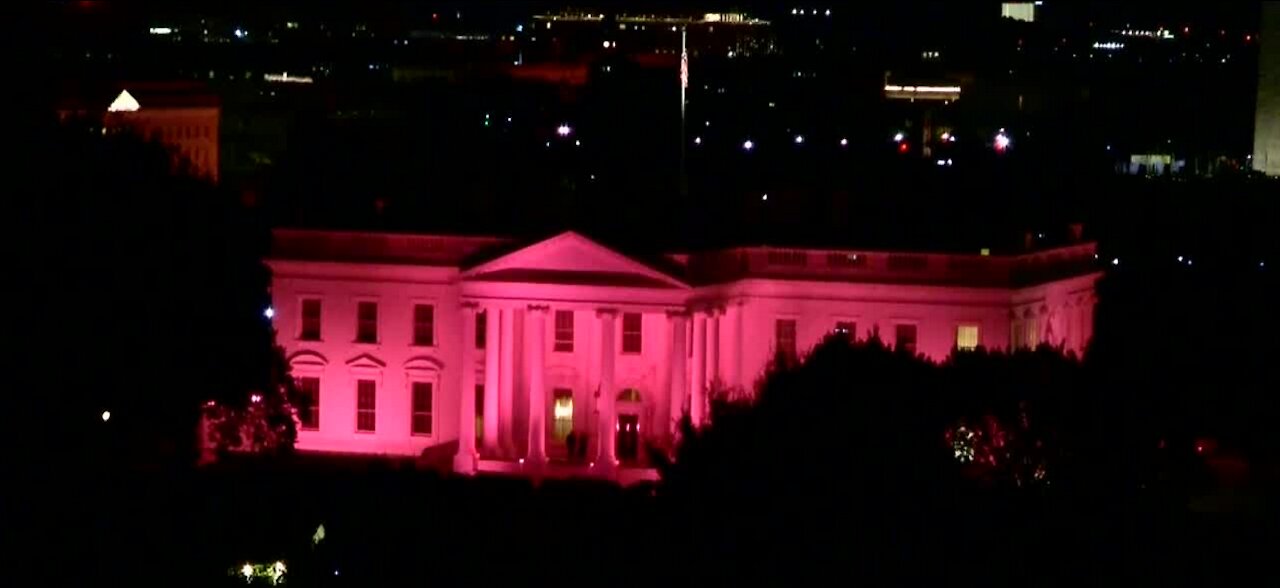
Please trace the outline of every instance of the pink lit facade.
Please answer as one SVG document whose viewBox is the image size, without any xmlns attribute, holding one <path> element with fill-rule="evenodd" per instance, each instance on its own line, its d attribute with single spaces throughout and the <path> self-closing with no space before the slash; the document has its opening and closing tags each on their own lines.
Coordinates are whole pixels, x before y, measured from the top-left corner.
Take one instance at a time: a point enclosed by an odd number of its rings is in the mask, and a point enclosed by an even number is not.
<svg viewBox="0 0 1280 588">
<path fill-rule="evenodd" d="M 861 339 L 877 333 L 887 344 L 911 347 L 931 359 L 942 360 L 956 347 L 1010 348 L 1047 342 L 1080 353 L 1091 337 L 1095 296 L 1094 245 L 1089 243 L 1017 256 L 992 256 L 762 248 L 738 248 L 641 262 L 570 231 L 519 249 L 503 239 L 279 230 L 272 258 L 274 319 L 295 378 L 317 402 L 302 412 L 297 447 L 303 451 L 410 456 L 442 450 L 454 453 L 453 466 L 459 472 L 494 471 L 626 478 L 645 475 L 645 445 L 669 446 L 677 419 L 687 410 L 696 424 L 704 419 L 710 389 L 736 389 L 750 393 L 776 353 L 801 354 L 835 330 Z"/>
</svg>

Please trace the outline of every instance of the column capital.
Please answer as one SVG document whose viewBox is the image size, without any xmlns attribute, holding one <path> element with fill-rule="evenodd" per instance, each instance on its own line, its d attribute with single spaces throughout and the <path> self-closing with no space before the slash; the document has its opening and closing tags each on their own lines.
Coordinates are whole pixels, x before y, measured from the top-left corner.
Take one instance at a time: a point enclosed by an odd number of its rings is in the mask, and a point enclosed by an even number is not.
<svg viewBox="0 0 1280 588">
<path fill-rule="evenodd" d="M 550 310 L 550 306 L 545 304 L 529 304 L 527 307 L 527 311 L 536 314 L 546 314 Z"/>
<path fill-rule="evenodd" d="M 681 309 L 677 310 L 666 310 L 666 316 L 670 319 L 687 318 L 690 316 L 690 312 L 685 309 Z"/>
<path fill-rule="evenodd" d="M 596 315 L 599 317 L 612 316 L 616 317 L 619 313 L 618 308 L 608 307 L 596 308 Z"/>
</svg>

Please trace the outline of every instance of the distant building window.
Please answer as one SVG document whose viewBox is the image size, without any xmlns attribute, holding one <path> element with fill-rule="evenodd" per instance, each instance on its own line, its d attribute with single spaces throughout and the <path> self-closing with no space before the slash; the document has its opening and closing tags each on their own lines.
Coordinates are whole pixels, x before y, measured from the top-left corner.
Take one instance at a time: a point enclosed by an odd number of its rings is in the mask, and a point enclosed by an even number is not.
<svg viewBox="0 0 1280 588">
<path fill-rule="evenodd" d="M 555 313 L 555 328 L 554 351 L 559 352 L 573 352 L 574 348 L 574 312 L 570 310 L 557 310 Z"/>
<path fill-rule="evenodd" d="M 639 313 L 623 313 L 622 342 L 622 352 L 638 354 L 642 352 L 642 315 Z"/>
<path fill-rule="evenodd" d="M 356 430 L 360 432 L 374 432 L 376 428 L 376 383 L 372 380 L 357 380 L 357 417 Z"/>
<path fill-rule="evenodd" d="M 432 409 L 433 403 L 433 385 L 429 382 L 413 382 L 411 386 L 412 398 L 412 415 L 411 430 L 414 435 L 431 435 L 433 431 Z"/>
<path fill-rule="evenodd" d="M 553 416 L 554 420 L 553 433 L 555 439 L 564 441 L 573 428 L 573 395 L 570 389 L 556 388 L 553 393 Z"/>
<path fill-rule="evenodd" d="M 856 323 L 849 321 L 838 321 L 833 329 L 833 333 L 852 339 L 856 338 Z"/>
<path fill-rule="evenodd" d="M 301 328 L 299 334 L 299 339 L 310 341 L 319 341 L 321 337 L 321 301 L 318 299 L 306 299 L 302 301 L 301 324 Z"/>
<path fill-rule="evenodd" d="M 296 380 L 296 385 L 299 398 L 298 416 L 303 430 L 315 430 L 319 428 L 320 379 L 316 377 L 301 377 Z"/>
<path fill-rule="evenodd" d="M 475 349 L 483 349 L 486 347 L 487 325 L 488 312 L 475 313 L 475 332 L 474 345 Z"/>
<path fill-rule="evenodd" d="M 376 343 L 378 339 L 378 308 L 376 302 L 363 301 L 357 303 L 357 328 L 356 341 L 362 343 Z"/>
<path fill-rule="evenodd" d="M 855 253 L 834 252 L 827 254 L 826 258 L 828 267 L 843 268 L 855 268 L 867 266 L 867 256 Z"/>
<path fill-rule="evenodd" d="M 914 354 L 916 352 L 917 338 L 917 326 L 914 324 L 899 324 L 895 326 L 895 344 L 897 348 Z"/>
<path fill-rule="evenodd" d="M 980 335 L 979 326 L 975 325 L 961 325 L 957 328 L 956 341 L 956 348 L 960 350 L 970 351 L 976 349 L 980 343 Z"/>
<path fill-rule="evenodd" d="M 427 304 L 415 304 L 413 312 L 413 344 L 417 346 L 434 346 L 434 306 Z"/>
<path fill-rule="evenodd" d="M 775 340 L 776 352 L 790 358 L 796 357 L 797 342 L 796 341 L 796 320 L 792 319 L 777 319 L 775 322 Z"/>
<path fill-rule="evenodd" d="M 770 250 L 767 254 L 767 262 L 769 265 L 780 266 L 803 267 L 807 266 L 807 260 L 808 256 L 806 251 L 794 250 Z"/>
</svg>

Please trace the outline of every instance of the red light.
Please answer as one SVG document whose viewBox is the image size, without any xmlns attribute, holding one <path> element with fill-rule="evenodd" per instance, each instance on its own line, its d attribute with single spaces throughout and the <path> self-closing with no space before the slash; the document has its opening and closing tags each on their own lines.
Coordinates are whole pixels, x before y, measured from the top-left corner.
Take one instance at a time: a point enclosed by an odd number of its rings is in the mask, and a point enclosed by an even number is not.
<svg viewBox="0 0 1280 588">
<path fill-rule="evenodd" d="M 898 144 L 898 153 L 905 154 L 909 152 L 910 147 L 908 142 L 905 141 Z"/>
<path fill-rule="evenodd" d="M 1246 43 L 1251 42 L 1253 38 L 1252 35 L 1246 35 L 1245 37 L 1245 41 Z"/>
<path fill-rule="evenodd" d="M 1203 454 L 1204 450 L 1204 445 L 1200 443 L 1196 443 L 1195 450 L 1197 454 Z"/>
</svg>

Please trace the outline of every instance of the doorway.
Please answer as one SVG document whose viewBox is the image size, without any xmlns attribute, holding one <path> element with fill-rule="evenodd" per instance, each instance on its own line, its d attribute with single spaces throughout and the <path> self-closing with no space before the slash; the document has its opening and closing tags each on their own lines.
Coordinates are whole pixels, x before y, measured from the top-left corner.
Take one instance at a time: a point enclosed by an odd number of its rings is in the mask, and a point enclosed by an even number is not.
<svg viewBox="0 0 1280 588">
<path fill-rule="evenodd" d="M 624 463 L 633 463 L 639 460 L 640 428 L 639 415 L 633 414 L 618 414 L 616 446 L 617 459 Z"/>
</svg>

